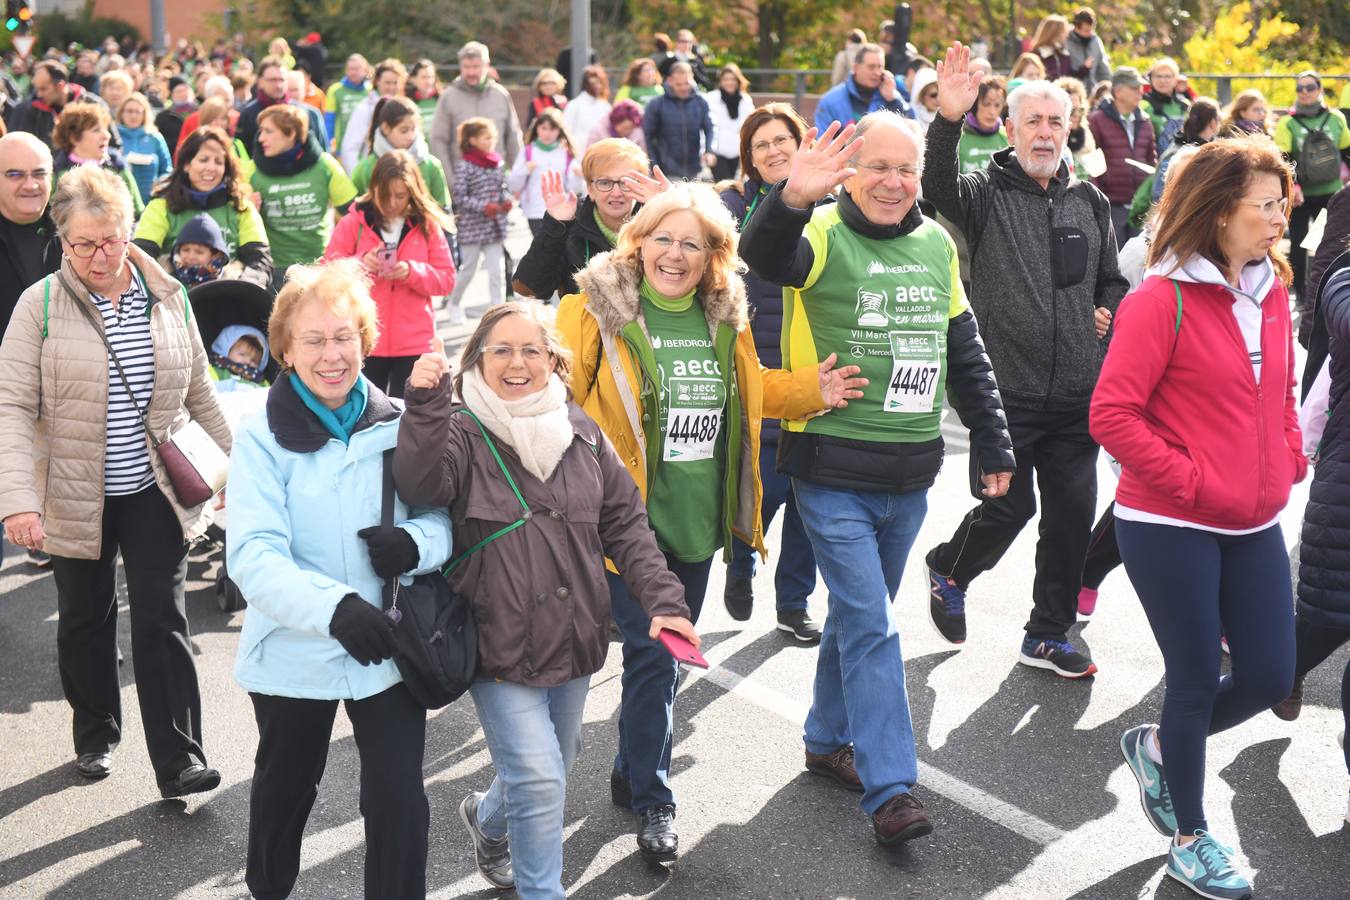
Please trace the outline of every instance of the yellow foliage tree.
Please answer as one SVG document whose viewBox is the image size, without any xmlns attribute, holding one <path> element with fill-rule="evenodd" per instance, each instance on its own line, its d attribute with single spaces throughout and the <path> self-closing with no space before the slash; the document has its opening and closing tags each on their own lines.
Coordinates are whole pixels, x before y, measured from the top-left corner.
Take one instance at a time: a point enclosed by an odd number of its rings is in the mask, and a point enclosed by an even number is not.
<svg viewBox="0 0 1350 900">
<path fill-rule="evenodd" d="M 1313 60 L 1281 61 L 1280 56 L 1288 56 L 1290 38 L 1298 34 L 1301 47 L 1316 46 L 1317 40 L 1316 29 L 1305 29 L 1276 15 L 1260 14 L 1254 18 L 1250 2 L 1243 1 L 1229 7 L 1218 14 L 1212 27 L 1199 29 L 1185 42 L 1183 66 L 1187 71 L 1201 73 L 1263 73 L 1273 75 L 1294 75 L 1313 66 Z M 1294 79 L 1236 79 L 1232 85 L 1232 97 L 1251 87 L 1260 88 L 1274 108 L 1294 103 Z M 1200 95 L 1215 96 L 1216 85 L 1213 79 L 1192 79 L 1192 86 Z"/>
</svg>

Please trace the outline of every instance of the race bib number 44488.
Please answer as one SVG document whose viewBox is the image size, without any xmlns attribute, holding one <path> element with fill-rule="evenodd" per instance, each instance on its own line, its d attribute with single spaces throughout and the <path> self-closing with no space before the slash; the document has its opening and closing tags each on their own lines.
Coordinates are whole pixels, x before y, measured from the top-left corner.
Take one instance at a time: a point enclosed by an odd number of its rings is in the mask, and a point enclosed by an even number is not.
<svg viewBox="0 0 1350 900">
<path fill-rule="evenodd" d="M 925 413 L 933 411 L 941 372 L 941 362 L 938 334 L 931 332 L 891 332 L 889 336 L 894 364 L 883 402 L 883 411 L 890 413 Z"/>
<path fill-rule="evenodd" d="M 710 379 L 674 377 L 670 379 L 667 418 L 663 456 L 664 462 L 684 462 L 713 459 L 721 428 L 725 403 L 725 389 L 720 379 Z"/>
</svg>

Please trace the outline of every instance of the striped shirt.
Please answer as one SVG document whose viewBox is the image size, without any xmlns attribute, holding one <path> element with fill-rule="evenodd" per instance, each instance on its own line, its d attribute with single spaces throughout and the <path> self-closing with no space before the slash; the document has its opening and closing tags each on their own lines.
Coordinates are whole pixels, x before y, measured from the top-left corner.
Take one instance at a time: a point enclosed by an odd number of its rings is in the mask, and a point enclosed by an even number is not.
<svg viewBox="0 0 1350 900">
<path fill-rule="evenodd" d="M 116 496 L 136 493 L 155 483 L 140 410 L 148 414 L 154 384 L 154 350 L 148 310 L 148 294 L 138 275 L 133 271 L 131 283 L 121 295 L 116 310 L 108 299 L 90 292 L 101 315 L 108 340 L 120 363 L 131 390 L 129 395 L 109 353 L 109 381 L 104 478 L 104 496 Z"/>
</svg>

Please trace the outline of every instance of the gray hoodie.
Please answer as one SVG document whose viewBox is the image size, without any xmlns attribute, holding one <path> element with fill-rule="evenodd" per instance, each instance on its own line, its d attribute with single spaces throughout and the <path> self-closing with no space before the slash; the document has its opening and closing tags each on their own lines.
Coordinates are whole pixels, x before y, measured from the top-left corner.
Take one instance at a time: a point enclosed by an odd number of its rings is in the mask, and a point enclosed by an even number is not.
<svg viewBox="0 0 1350 900">
<path fill-rule="evenodd" d="M 1095 60 L 1093 68 L 1089 74 L 1081 78 L 1089 93 L 1098 82 L 1110 80 L 1112 74 L 1105 47 L 1099 36 L 1094 33 L 1090 38 L 1084 39 L 1071 30 L 1066 41 L 1066 48 L 1074 71 L 1080 70 L 1089 56 Z"/>
</svg>

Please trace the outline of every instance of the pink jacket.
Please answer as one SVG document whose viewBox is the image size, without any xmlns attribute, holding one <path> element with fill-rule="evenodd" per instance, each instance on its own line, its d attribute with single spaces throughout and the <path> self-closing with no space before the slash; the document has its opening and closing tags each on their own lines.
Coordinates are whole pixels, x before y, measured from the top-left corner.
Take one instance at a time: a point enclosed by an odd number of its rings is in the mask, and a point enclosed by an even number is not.
<svg viewBox="0 0 1350 900">
<path fill-rule="evenodd" d="M 380 336 L 371 356 L 416 356 L 430 351 L 435 334 L 435 315 L 431 298 L 449 294 L 455 284 L 456 272 L 444 232 L 438 227 L 433 226 L 429 237 L 423 227 L 409 227 L 398 246 L 397 261 L 409 263 L 409 274 L 405 281 L 396 281 L 374 276 L 372 295 L 378 308 Z M 367 222 L 365 204 L 355 204 L 336 226 L 324 255 L 324 259 L 362 257 L 368 252 L 385 246 L 381 234 Z"/>
</svg>

